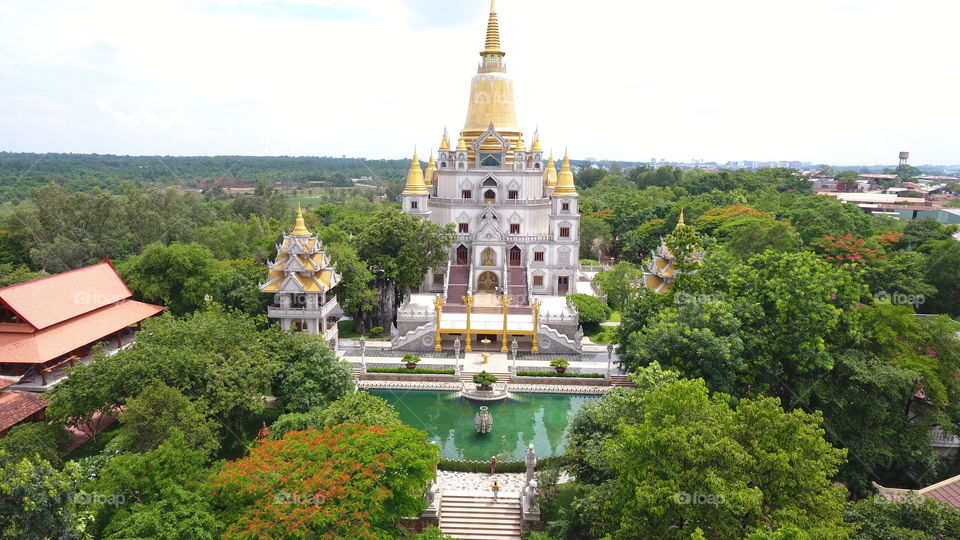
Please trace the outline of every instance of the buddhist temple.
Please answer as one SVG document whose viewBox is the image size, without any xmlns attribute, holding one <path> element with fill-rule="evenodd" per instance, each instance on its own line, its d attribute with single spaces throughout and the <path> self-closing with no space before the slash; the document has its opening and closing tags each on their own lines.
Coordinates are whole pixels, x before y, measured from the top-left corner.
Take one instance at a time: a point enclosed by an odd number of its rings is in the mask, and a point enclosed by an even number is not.
<svg viewBox="0 0 960 540">
<path fill-rule="evenodd" d="M 132 300 L 132 295 L 109 260 L 98 264 L 0 289 L 0 377 L 13 382 L 11 389 L 41 392 L 49 389 L 66 375 L 66 368 L 79 362 L 88 363 L 92 360 L 91 346 L 104 341 L 106 354 L 111 354 L 132 341 L 134 327 L 138 327 L 142 321 L 161 312 L 166 308 Z"/>
<path fill-rule="evenodd" d="M 526 139 L 515 108 L 513 79 L 508 75 L 495 3 L 491 3 L 479 64 L 470 84 L 466 116 L 461 130 L 454 140 L 445 129 L 435 159 L 432 154 L 425 175 L 415 151 L 402 197 L 404 212 L 443 225 L 453 224 L 458 236 L 449 254 L 449 265 L 429 271 L 421 287 L 400 310 L 396 348 L 412 350 L 449 348 L 452 340 L 461 339 L 469 350 L 475 339 L 486 339 L 502 352 L 515 340 L 524 351 L 552 347 L 552 351 L 579 351 L 575 310 L 566 300 L 566 295 L 576 293 L 581 279 L 579 260 L 579 199 L 569 155 L 565 155 L 558 173 L 556 161 L 547 162 L 538 129 Z M 405 316 L 407 312 L 442 314 L 441 320 L 426 324 Z M 547 329 L 534 319 L 534 304 L 543 309 L 544 318 L 556 319 Z M 544 348 L 538 345 L 542 335 L 552 336 Z M 445 307 L 436 307 L 432 299 L 441 295 Z M 474 327 L 484 326 L 491 332 L 473 333 Z M 485 322 L 484 315 L 504 318 Z M 436 336 L 426 336 L 432 324 Z"/>
<path fill-rule="evenodd" d="M 655 251 L 651 260 L 647 265 L 642 279 L 645 287 L 657 293 L 666 293 L 680 271 L 676 266 L 676 259 L 669 249 L 665 239 L 661 238 L 661 243 Z M 687 258 L 687 262 L 702 264 L 704 252 L 694 250 Z M 686 226 L 683 210 L 673 232 L 677 232 Z"/>
<path fill-rule="evenodd" d="M 268 308 L 268 317 L 279 320 L 283 330 L 305 331 L 315 335 L 321 335 L 335 347 L 338 336 L 337 322 L 342 314 L 335 296 L 328 293 L 340 282 L 341 277 L 336 271 L 334 264 L 325 251 L 319 239 L 306 228 L 302 211 L 298 209 L 295 225 L 291 234 L 284 234 L 282 243 L 277 246 L 278 255 L 275 261 L 268 263 L 269 271 L 266 282 L 260 285 L 260 291 L 274 295 L 275 303 Z"/>
</svg>

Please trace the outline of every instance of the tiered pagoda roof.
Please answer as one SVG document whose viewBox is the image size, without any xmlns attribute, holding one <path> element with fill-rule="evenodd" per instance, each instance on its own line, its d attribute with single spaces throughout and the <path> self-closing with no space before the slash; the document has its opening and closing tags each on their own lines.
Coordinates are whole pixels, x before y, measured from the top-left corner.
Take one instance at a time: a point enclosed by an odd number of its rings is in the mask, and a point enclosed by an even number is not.
<svg viewBox="0 0 960 540">
<path fill-rule="evenodd" d="M 303 219 L 302 210 L 298 210 L 296 224 L 292 234 L 285 235 L 282 243 L 277 246 L 278 254 L 276 261 L 270 262 L 267 281 L 259 287 L 262 292 L 273 293 L 321 293 L 330 290 L 340 282 L 341 276 L 336 272 L 335 265 L 323 248 L 322 244 L 316 236 L 312 235 L 306 227 Z"/>
</svg>

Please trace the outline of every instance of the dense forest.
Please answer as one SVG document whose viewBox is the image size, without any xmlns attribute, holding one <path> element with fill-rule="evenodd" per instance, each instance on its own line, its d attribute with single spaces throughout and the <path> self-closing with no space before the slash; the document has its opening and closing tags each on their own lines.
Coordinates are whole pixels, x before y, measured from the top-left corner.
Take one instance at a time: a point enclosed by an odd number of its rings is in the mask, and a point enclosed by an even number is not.
<svg viewBox="0 0 960 540">
<path fill-rule="evenodd" d="M 368 177 L 383 182 L 402 178 L 410 163 L 405 160 L 372 160 L 351 158 L 317 157 L 263 157 L 241 156 L 195 157 L 153 156 L 142 157 L 88 154 L 33 154 L 0 152 L 0 203 L 20 201 L 28 197 L 32 188 L 51 183 L 59 184 L 71 192 L 84 192 L 97 188 L 117 194 L 128 181 L 139 186 L 179 186 L 195 188 L 210 185 L 228 186 L 235 184 L 250 185 L 257 181 L 278 182 L 291 187 L 303 187 L 317 182 L 331 186 L 350 187 L 352 178 Z"/>
</svg>

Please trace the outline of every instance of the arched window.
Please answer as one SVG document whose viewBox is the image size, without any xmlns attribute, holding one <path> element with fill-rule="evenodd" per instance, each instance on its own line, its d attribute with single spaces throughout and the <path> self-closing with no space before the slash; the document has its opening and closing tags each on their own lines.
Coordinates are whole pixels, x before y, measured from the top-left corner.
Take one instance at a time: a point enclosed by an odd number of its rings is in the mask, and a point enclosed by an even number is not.
<svg viewBox="0 0 960 540">
<path fill-rule="evenodd" d="M 495 203 L 496 201 L 496 192 L 493 190 L 489 189 L 484 192 L 484 202 L 487 203 Z"/>
<path fill-rule="evenodd" d="M 488 178 L 481 184 L 485 187 L 497 187 L 498 185 L 497 181 L 493 178 Z"/>
</svg>

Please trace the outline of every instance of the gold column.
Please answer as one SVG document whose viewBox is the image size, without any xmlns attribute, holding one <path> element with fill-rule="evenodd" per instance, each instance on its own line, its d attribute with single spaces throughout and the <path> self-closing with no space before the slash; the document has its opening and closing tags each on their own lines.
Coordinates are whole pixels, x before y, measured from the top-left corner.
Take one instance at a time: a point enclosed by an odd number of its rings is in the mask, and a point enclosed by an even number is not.
<svg viewBox="0 0 960 540">
<path fill-rule="evenodd" d="M 513 299 L 508 295 L 504 295 L 500 300 L 503 307 L 503 329 L 502 338 L 503 344 L 501 349 L 501 353 L 507 353 L 508 351 L 508 311 Z"/>
<path fill-rule="evenodd" d="M 465 352 L 472 352 L 471 320 L 471 312 L 474 299 L 473 295 L 465 295 L 462 299 L 466 307 L 466 333 Z"/>
<path fill-rule="evenodd" d="M 542 302 L 538 299 L 535 299 L 531 304 L 533 311 L 533 326 L 532 343 L 531 354 L 538 354 L 539 352 L 538 327 L 539 329 L 539 314 Z"/>
<path fill-rule="evenodd" d="M 442 352 L 441 323 L 441 317 L 444 301 L 442 297 L 438 295 L 435 299 L 434 302 L 436 318 L 436 329 L 435 352 Z"/>
</svg>

